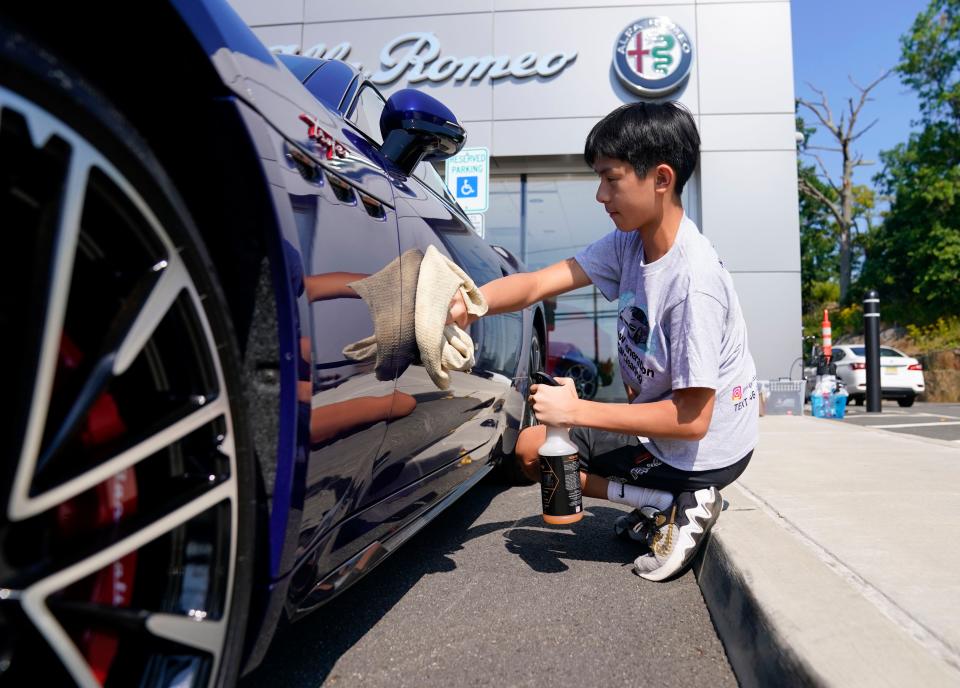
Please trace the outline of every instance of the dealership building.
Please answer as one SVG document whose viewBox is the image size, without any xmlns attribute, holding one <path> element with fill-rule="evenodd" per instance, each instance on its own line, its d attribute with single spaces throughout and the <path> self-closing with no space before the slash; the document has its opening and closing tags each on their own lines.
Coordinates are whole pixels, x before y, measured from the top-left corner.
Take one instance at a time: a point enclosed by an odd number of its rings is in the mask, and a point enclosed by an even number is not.
<svg viewBox="0 0 960 688">
<path fill-rule="evenodd" d="M 534 269 L 570 256 L 615 227 L 594 197 L 598 180 L 582 159 L 584 139 L 597 120 L 623 103 L 661 99 L 678 100 L 693 113 L 702 137 L 701 163 L 682 196 L 685 210 L 714 245 L 735 282 L 749 330 L 750 343 L 761 380 L 788 375 L 801 350 L 800 260 L 790 2 L 762 0 L 676 0 L 657 3 L 571 0 L 488 0 L 324 2 L 317 0 L 232 0 L 232 4 L 265 44 L 275 50 L 338 58 L 362 66 L 387 98 L 395 90 L 412 87 L 426 91 L 448 105 L 468 131 L 468 146 L 490 151 L 489 205 L 480 224 L 488 242 L 507 247 Z M 551 346 L 574 348 L 600 363 L 615 361 L 617 309 L 591 287 L 560 298 L 552 310 Z M 615 375 L 597 397 L 615 399 L 623 395 Z"/>
</svg>

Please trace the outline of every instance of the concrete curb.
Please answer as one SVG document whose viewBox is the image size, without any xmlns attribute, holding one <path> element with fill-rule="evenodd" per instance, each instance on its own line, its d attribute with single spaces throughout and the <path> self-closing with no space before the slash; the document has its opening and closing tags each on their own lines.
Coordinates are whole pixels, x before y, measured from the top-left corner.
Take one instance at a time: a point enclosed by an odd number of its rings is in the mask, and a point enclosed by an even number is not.
<svg viewBox="0 0 960 688">
<path fill-rule="evenodd" d="M 907 685 L 960 686 L 960 671 L 953 661 L 924 642 L 905 620 L 889 612 L 877 595 L 828 554 L 805 542 L 802 534 L 778 514 L 770 512 L 735 485 L 723 490 L 728 505 L 692 566 L 711 616 L 739 682 L 744 686 L 902 686 Z"/>
<path fill-rule="evenodd" d="M 741 686 L 749 688 L 756 686 L 802 686 L 819 685 L 811 666 L 806 663 L 790 648 L 786 638 L 782 637 L 763 606 L 751 592 L 749 582 L 731 558 L 721 538 L 711 536 L 694 563 L 694 572 L 716 629 L 725 649 L 732 668 Z"/>
</svg>

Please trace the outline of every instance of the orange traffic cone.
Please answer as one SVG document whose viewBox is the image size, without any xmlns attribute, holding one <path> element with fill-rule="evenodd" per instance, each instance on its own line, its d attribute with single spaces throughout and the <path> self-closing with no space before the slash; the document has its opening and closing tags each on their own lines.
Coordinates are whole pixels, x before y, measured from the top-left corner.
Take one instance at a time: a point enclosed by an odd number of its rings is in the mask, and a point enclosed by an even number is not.
<svg viewBox="0 0 960 688">
<path fill-rule="evenodd" d="M 832 356 L 832 333 L 831 324 L 828 315 L 828 310 L 824 308 L 823 320 L 821 324 L 822 334 L 822 354 L 829 360 Z"/>
</svg>

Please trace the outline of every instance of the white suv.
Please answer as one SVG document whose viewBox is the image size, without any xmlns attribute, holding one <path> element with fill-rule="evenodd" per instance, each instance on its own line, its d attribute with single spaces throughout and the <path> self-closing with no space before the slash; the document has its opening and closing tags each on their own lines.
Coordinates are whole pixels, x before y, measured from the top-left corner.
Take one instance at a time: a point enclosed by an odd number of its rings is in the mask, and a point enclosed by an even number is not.
<svg viewBox="0 0 960 688">
<path fill-rule="evenodd" d="M 922 366 L 917 359 L 909 357 L 894 348 L 880 346 L 881 384 L 881 395 L 883 399 L 895 399 L 901 407 L 909 407 L 914 403 L 915 397 L 924 392 L 924 383 Z M 865 346 L 861 344 L 833 345 L 833 361 L 836 365 L 837 376 L 844 383 L 852 401 L 859 405 L 864 403 L 866 388 Z"/>
</svg>

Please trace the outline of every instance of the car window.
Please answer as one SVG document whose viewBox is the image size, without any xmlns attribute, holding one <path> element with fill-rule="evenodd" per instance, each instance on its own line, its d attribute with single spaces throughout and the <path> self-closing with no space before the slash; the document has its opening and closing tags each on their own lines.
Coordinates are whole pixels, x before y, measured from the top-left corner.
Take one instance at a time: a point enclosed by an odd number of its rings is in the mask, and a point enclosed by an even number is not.
<svg viewBox="0 0 960 688">
<path fill-rule="evenodd" d="M 905 355 L 891 348 L 885 347 L 880 347 L 880 356 L 885 357 L 903 357 Z M 853 353 L 858 356 L 865 356 L 865 346 L 854 346 L 850 348 Z"/>
<path fill-rule="evenodd" d="M 287 67 L 294 75 L 298 80 L 302 82 L 321 66 L 324 64 L 324 61 L 314 58 L 310 58 L 298 55 L 278 54 L 276 56 L 280 63 Z"/>
<path fill-rule="evenodd" d="M 347 119 L 353 123 L 364 133 L 378 144 L 382 145 L 383 141 L 380 129 L 380 118 L 386 103 L 382 96 L 371 85 L 365 85 L 361 90 Z"/>
<path fill-rule="evenodd" d="M 439 196 L 452 204 L 456 204 L 456 200 L 450 192 L 442 178 L 431 163 L 423 161 L 419 164 L 414 172 L 414 176 L 419 179 Z"/>
<path fill-rule="evenodd" d="M 833 352 L 833 361 L 840 361 L 845 357 L 846 353 L 843 349 L 835 349 Z"/>
<path fill-rule="evenodd" d="M 353 80 L 355 73 L 349 65 L 337 60 L 331 60 L 326 62 L 310 76 L 305 85 L 312 95 L 333 110 L 337 110 L 346 91 Z"/>
<path fill-rule="evenodd" d="M 498 258 L 489 247 L 470 230 L 458 227 L 456 231 L 451 230 L 438 232 L 439 237 L 456 262 L 473 278 L 478 286 L 503 276 Z"/>
</svg>

